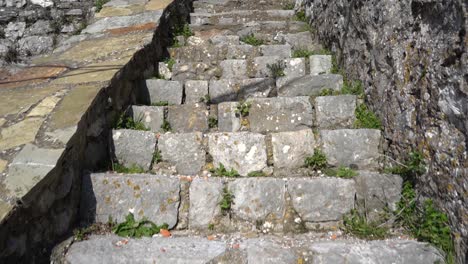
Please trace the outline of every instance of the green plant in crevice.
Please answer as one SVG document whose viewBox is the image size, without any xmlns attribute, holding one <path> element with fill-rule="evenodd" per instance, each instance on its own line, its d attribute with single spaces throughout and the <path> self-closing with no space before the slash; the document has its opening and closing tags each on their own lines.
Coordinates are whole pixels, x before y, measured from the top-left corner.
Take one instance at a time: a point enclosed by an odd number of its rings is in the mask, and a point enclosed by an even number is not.
<svg viewBox="0 0 468 264">
<path fill-rule="evenodd" d="M 153 154 L 153 164 L 156 164 L 162 162 L 163 160 L 161 153 L 159 150 L 156 150 Z"/>
<path fill-rule="evenodd" d="M 209 94 L 206 94 L 206 95 L 200 98 L 199 101 L 200 103 L 204 103 L 208 105 L 211 104 L 211 98 Z"/>
<path fill-rule="evenodd" d="M 267 175 L 262 171 L 253 171 L 251 172 L 250 172 L 246 175 L 249 177 L 264 177 Z"/>
<path fill-rule="evenodd" d="M 327 167 L 327 158 L 325 154 L 320 150 L 315 148 L 314 153 L 312 156 L 306 158 L 304 162 L 306 167 L 316 170 L 321 169 L 323 169 Z"/>
<path fill-rule="evenodd" d="M 295 19 L 297 21 L 303 22 L 307 22 L 306 14 L 304 10 L 299 10 L 301 11 L 296 12 Z"/>
<path fill-rule="evenodd" d="M 227 170 L 223 164 L 221 163 L 220 163 L 218 168 L 211 169 L 210 172 L 214 174 L 214 176 L 223 177 L 229 177 L 233 178 L 241 176 L 240 175 L 235 169 L 231 168 L 231 170 Z"/>
<path fill-rule="evenodd" d="M 182 36 L 186 39 L 194 35 L 191 29 L 189 24 L 185 23 L 186 24 L 180 24 L 175 27 L 174 31 L 174 35 L 177 36 Z"/>
<path fill-rule="evenodd" d="M 158 102 L 153 103 L 150 105 L 155 106 L 169 106 L 169 102 L 167 101 L 160 101 Z"/>
<path fill-rule="evenodd" d="M 173 69 L 173 67 L 176 63 L 175 59 L 171 58 L 166 58 L 168 59 L 164 60 L 164 62 L 167 66 L 170 71 L 174 70 Z"/>
<path fill-rule="evenodd" d="M 144 169 L 139 166 L 135 164 L 134 164 L 129 167 L 127 167 L 123 165 L 116 162 L 112 164 L 112 170 L 115 172 L 120 173 L 131 174 L 135 174 L 144 173 L 145 171 Z"/>
<path fill-rule="evenodd" d="M 386 238 L 389 234 L 389 230 L 386 226 L 382 226 L 380 222 L 376 221 L 369 221 L 365 215 L 358 212 L 358 211 L 354 209 L 348 214 L 343 217 L 343 229 L 346 233 L 351 234 L 357 237 L 362 239 L 375 240 L 382 239 Z"/>
<path fill-rule="evenodd" d="M 409 153 L 408 157 L 406 158 L 404 162 L 392 167 L 383 169 L 385 172 L 395 174 L 401 175 L 405 180 L 414 183 L 416 177 L 421 175 L 426 172 L 426 164 L 423 155 L 419 151 L 414 151 Z"/>
<path fill-rule="evenodd" d="M 338 92 L 340 91 L 336 91 L 330 88 L 325 88 L 320 91 L 319 96 L 332 96 L 341 94 Z"/>
<path fill-rule="evenodd" d="M 130 213 L 126 216 L 125 221 L 115 226 L 112 231 L 119 236 L 126 237 L 136 238 L 147 237 L 151 237 L 155 234 L 159 233 L 161 229 L 168 229 L 169 226 L 165 223 L 159 226 L 150 221 L 145 218 L 139 221 L 136 221 L 133 214 Z"/>
<path fill-rule="evenodd" d="M 306 58 L 312 56 L 310 55 L 314 55 L 314 52 L 306 49 L 294 49 L 293 52 L 292 57 L 295 58 Z"/>
<path fill-rule="evenodd" d="M 356 128 L 381 129 L 382 127 L 381 122 L 377 115 L 367 108 L 369 107 L 363 103 L 357 106 L 355 111 L 356 119 L 354 125 L 355 129 Z"/>
<path fill-rule="evenodd" d="M 161 128 L 164 132 L 168 132 L 172 131 L 172 129 L 170 123 L 166 120 L 164 120 L 161 126 Z"/>
<path fill-rule="evenodd" d="M 272 64 L 268 64 L 267 67 L 269 70 L 273 78 L 277 79 L 277 78 L 285 76 L 285 74 L 284 70 L 286 69 L 286 65 L 284 61 L 277 61 L 277 62 Z"/>
<path fill-rule="evenodd" d="M 350 168 L 344 167 L 345 166 L 341 166 L 337 169 L 332 169 L 334 168 L 326 169 L 324 171 L 327 176 L 337 177 L 342 178 L 349 179 L 354 177 L 358 175 L 358 172 Z"/>
<path fill-rule="evenodd" d="M 211 224 L 208 224 L 208 230 L 213 231 L 215 229 L 215 225 L 213 223 L 209 223 Z"/>
<path fill-rule="evenodd" d="M 218 119 L 214 118 L 216 117 L 211 116 L 208 118 L 208 122 L 209 128 L 216 128 L 218 125 Z"/>
<path fill-rule="evenodd" d="M 138 130 L 147 131 L 149 130 L 142 121 L 143 117 L 142 116 L 138 117 L 135 121 L 132 117 L 126 117 L 126 115 L 122 114 L 117 121 L 115 126 L 113 126 L 117 129 L 127 129 Z"/>
<path fill-rule="evenodd" d="M 240 41 L 245 43 L 249 45 L 255 46 L 259 46 L 264 44 L 264 40 L 256 38 L 254 34 L 252 32 L 251 34 L 244 36 L 240 38 Z"/>
<path fill-rule="evenodd" d="M 98 13 L 100 12 L 105 4 L 111 0 L 96 0 L 95 5 L 96 9 L 95 12 Z"/>
<path fill-rule="evenodd" d="M 293 10 L 295 6 L 295 4 L 290 2 L 289 3 L 285 3 L 282 7 L 283 7 L 283 10 Z"/>
<path fill-rule="evenodd" d="M 224 187 L 221 201 L 219 203 L 222 213 L 225 215 L 229 214 L 233 202 L 234 196 L 228 189 L 227 187 Z"/>
<path fill-rule="evenodd" d="M 359 98 L 363 99 L 364 97 L 364 89 L 361 81 L 350 81 L 346 80 L 343 82 L 343 86 L 341 90 L 341 94 L 346 94 L 355 95 Z"/>
<path fill-rule="evenodd" d="M 153 79 L 166 80 L 165 76 L 164 76 L 159 73 L 155 74 L 152 78 Z"/>
<path fill-rule="evenodd" d="M 241 117 L 245 117 L 249 115 L 251 104 L 251 102 L 239 102 L 236 106 L 235 113 L 241 116 Z"/>
</svg>

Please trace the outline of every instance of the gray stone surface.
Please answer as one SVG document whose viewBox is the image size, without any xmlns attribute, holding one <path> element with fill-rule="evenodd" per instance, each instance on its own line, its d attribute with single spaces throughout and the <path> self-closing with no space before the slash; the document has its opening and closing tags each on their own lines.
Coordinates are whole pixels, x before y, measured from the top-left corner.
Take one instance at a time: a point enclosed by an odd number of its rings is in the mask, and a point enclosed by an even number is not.
<svg viewBox="0 0 468 264">
<path fill-rule="evenodd" d="M 216 65 L 212 65 L 211 62 L 186 62 L 182 63 L 176 63 L 173 67 L 173 80 L 178 80 L 182 81 L 189 80 L 208 80 L 222 76 L 222 70 L 220 66 Z"/>
<path fill-rule="evenodd" d="M 228 251 L 225 242 L 215 241 L 210 241 L 205 238 L 196 238 L 182 237 L 169 239 L 160 237 L 152 238 L 130 239 L 128 243 L 120 244 L 117 243 L 123 239 L 121 237 L 113 236 L 94 236 L 87 240 L 73 244 L 66 256 L 66 263 L 73 264 L 112 264 L 135 263 L 163 263 L 192 264 L 206 264 Z"/>
<path fill-rule="evenodd" d="M 22 37 L 25 31 L 26 25 L 26 23 L 24 22 L 10 22 L 4 30 L 5 36 L 5 38 L 12 40 L 15 40 Z"/>
<path fill-rule="evenodd" d="M 266 178 L 246 178 L 244 179 L 238 179 L 228 184 L 228 187 L 234 196 L 234 200 L 231 209 L 232 214 L 240 219 L 254 222 L 267 220 L 269 221 L 280 220 L 283 218 L 285 209 L 285 196 L 286 188 L 284 179 Z"/>
<path fill-rule="evenodd" d="M 263 56 L 261 57 L 255 57 L 253 60 L 253 77 L 260 78 L 268 77 L 272 77 L 272 73 L 268 66 L 282 61 L 280 56 Z"/>
<path fill-rule="evenodd" d="M 378 161 L 380 157 L 379 150 L 381 137 L 381 133 L 379 130 L 371 129 L 342 129 L 338 130 L 321 130 L 320 133 L 323 151 L 326 154 L 329 164 L 333 166 L 356 166 L 360 169 L 369 169 L 378 168 Z"/>
<path fill-rule="evenodd" d="M 10 191 L 12 195 L 18 198 L 21 198 L 26 195 L 28 191 L 32 188 L 39 182 L 54 168 L 64 149 L 44 149 L 31 144 L 26 144 L 20 152 L 15 157 L 9 166 L 9 170 L 4 182 L 6 188 Z"/>
<path fill-rule="evenodd" d="M 287 44 L 285 45 L 264 45 L 260 46 L 260 51 L 261 49 L 262 56 L 278 56 L 283 59 L 291 58 L 291 46 Z"/>
<path fill-rule="evenodd" d="M 256 132 L 277 132 L 301 130 L 302 129 L 311 128 L 313 123 L 313 115 L 312 106 L 309 101 L 309 97 L 279 97 L 275 98 L 261 98 L 249 99 L 248 101 L 252 103 L 250 109 L 248 117 L 251 131 Z"/>
<path fill-rule="evenodd" d="M 241 249 L 245 248 L 247 252 L 247 263 L 252 264 L 263 264 L 261 263 L 270 264 L 298 264 L 298 259 L 300 259 L 294 252 L 290 247 L 280 245 L 271 240 L 267 239 L 260 238 L 258 239 L 248 239 L 245 243 L 241 244 Z"/>
<path fill-rule="evenodd" d="M 316 126 L 320 128 L 327 129 L 348 128 L 352 127 L 356 119 L 355 115 L 356 103 L 356 96 L 352 95 L 343 95 L 339 96 L 330 96 L 316 97 L 315 100 Z"/>
<path fill-rule="evenodd" d="M 172 72 L 170 68 L 169 70 L 168 64 L 167 64 L 164 62 L 159 62 L 158 65 L 159 76 L 160 75 L 165 78 L 163 79 L 170 80 L 172 77 Z"/>
<path fill-rule="evenodd" d="M 88 175 L 83 178 L 81 201 L 81 213 L 82 219 L 96 222 L 107 223 L 110 217 L 119 223 L 124 221 L 126 216 L 131 212 L 138 221 L 144 217 L 158 225 L 167 223 L 171 229 L 176 225 L 180 200 L 180 180 L 176 177 L 152 175 L 153 174 L 136 174 L 132 175 L 105 173 L 97 173 Z"/>
<path fill-rule="evenodd" d="M 172 131 L 180 133 L 197 132 L 204 132 L 209 129 L 208 124 L 208 119 L 209 113 L 207 109 L 205 104 L 201 103 L 195 103 L 197 104 L 192 104 L 169 106 L 168 109 L 167 121 L 171 124 Z"/>
<path fill-rule="evenodd" d="M 97 21 L 86 28 L 81 32 L 83 33 L 94 34 L 104 32 L 111 29 L 128 27 L 133 26 L 139 24 L 154 23 L 158 23 L 160 18 L 162 14 L 162 9 L 157 11 L 147 11 L 143 13 L 137 14 L 130 16 L 121 16 L 105 17 Z"/>
<path fill-rule="evenodd" d="M 285 59 L 284 62 L 285 67 L 284 72 L 285 76 L 278 78 L 276 83 L 277 87 L 281 87 L 305 75 L 306 71 L 306 67 L 305 60 L 304 58 L 293 58 L 291 59 Z"/>
<path fill-rule="evenodd" d="M 47 36 L 31 36 L 20 39 L 18 42 L 19 49 L 21 54 L 26 56 L 37 55 L 50 51 L 53 49 L 53 37 Z"/>
<path fill-rule="evenodd" d="M 315 76 L 307 75 L 296 79 L 288 83 L 279 89 L 279 96 L 289 97 L 298 96 L 318 96 L 323 89 L 331 89 L 336 91 L 340 91 L 343 85 L 343 77 L 340 75 L 332 74 L 323 75 Z"/>
<path fill-rule="evenodd" d="M 308 178 L 306 179 L 292 179 L 288 181 L 287 188 L 290 195 L 294 210 L 298 213 L 302 220 L 308 222 L 319 222 L 336 221 L 341 220 L 343 215 L 351 211 L 354 207 L 354 197 L 356 192 L 354 180 L 335 178 Z"/>
<path fill-rule="evenodd" d="M 292 33 L 286 34 L 281 34 L 278 36 L 278 40 L 282 42 L 286 43 L 292 46 L 292 48 L 297 50 L 302 49 L 308 50 L 312 51 L 316 49 L 318 45 L 313 41 L 311 34 L 309 31 L 305 31 L 307 32 Z"/>
<path fill-rule="evenodd" d="M 221 216 L 222 214 L 219 204 L 221 202 L 222 198 L 224 184 L 222 178 L 210 178 L 206 179 L 202 178 L 194 178 L 190 185 L 190 198 L 189 221 L 190 229 L 208 229 L 209 224 L 213 224 L 216 222 L 216 218 Z"/>
<path fill-rule="evenodd" d="M 165 134 L 161 134 L 158 143 L 158 149 L 161 153 L 163 160 L 175 165 L 178 173 L 185 175 L 193 175 L 198 173 L 205 164 L 205 151 L 202 145 L 203 136 L 202 133 L 192 133 L 176 134 L 169 133 Z"/>
<path fill-rule="evenodd" d="M 236 132 L 240 130 L 241 126 L 241 121 L 240 116 L 235 112 L 238 104 L 238 102 L 225 102 L 218 105 L 218 127 L 219 131 L 224 132 Z"/>
<path fill-rule="evenodd" d="M 357 192 L 356 195 L 357 202 L 362 209 L 366 209 L 368 217 L 372 219 L 379 216 L 383 211 L 387 206 L 390 210 L 395 211 L 397 208 L 397 204 L 400 199 L 403 180 L 400 175 L 382 174 L 377 172 L 363 171 L 359 171 L 359 175 L 354 178 Z"/>
<path fill-rule="evenodd" d="M 187 104 L 192 103 L 196 103 L 200 102 L 202 98 L 203 98 L 207 95 L 209 95 L 208 85 L 208 81 L 198 80 L 189 80 L 185 82 L 185 103 Z"/>
<path fill-rule="evenodd" d="M 327 264 L 331 263 L 335 264 L 359 264 L 364 263 L 401 264 L 410 263 L 415 264 L 438 263 L 444 263 L 444 258 L 436 249 L 428 244 L 415 241 L 401 240 L 386 240 L 382 241 L 356 242 L 354 241 L 332 241 L 318 242 L 314 243 L 309 247 L 314 256 L 311 263 L 316 264 Z"/>
<path fill-rule="evenodd" d="M 156 145 L 156 136 L 153 132 L 122 129 L 117 130 L 112 131 L 113 146 L 115 158 L 117 159 L 118 163 L 126 167 L 138 166 L 145 170 L 149 170 L 151 165 Z"/>
<path fill-rule="evenodd" d="M 166 101 L 170 104 L 182 104 L 183 87 L 182 83 L 177 81 L 169 81 L 157 79 L 146 79 L 146 85 L 150 100 L 151 103 L 157 103 L 162 101 Z"/>
<path fill-rule="evenodd" d="M 233 101 L 244 100 L 251 97 L 267 97 L 271 94 L 273 89 L 275 88 L 275 84 L 273 79 L 259 78 L 252 78 L 248 79 L 228 79 L 214 80 L 210 81 L 210 97 L 213 103 L 219 103 L 229 101 Z"/>
<path fill-rule="evenodd" d="M 274 163 L 274 167 L 279 168 L 298 168 L 304 165 L 304 161 L 307 156 L 312 156 L 314 152 L 315 142 L 314 135 L 311 129 L 289 132 L 272 133 L 273 159 Z"/>
<path fill-rule="evenodd" d="M 240 88 L 238 93 L 238 97 L 242 100 L 249 98 L 256 97 L 260 98 L 269 97 L 273 91 L 276 91 L 275 87 L 276 87 L 274 79 L 270 78 L 252 78 L 248 79 L 240 80 Z"/>
<path fill-rule="evenodd" d="M 249 45 L 235 45 L 233 46 L 228 46 L 226 54 L 226 58 L 229 59 L 246 59 L 260 55 L 257 47 Z"/>
<path fill-rule="evenodd" d="M 222 78 L 226 78 L 243 79 L 247 78 L 247 61 L 245 60 L 225 60 L 220 62 L 220 67 L 222 71 Z"/>
<path fill-rule="evenodd" d="M 240 87 L 239 88 L 239 83 L 237 80 L 233 79 L 222 79 L 218 80 L 211 80 L 209 83 L 209 90 L 210 98 L 213 103 L 219 103 L 229 101 L 235 101 L 237 98 L 237 94 Z"/>
<path fill-rule="evenodd" d="M 147 129 L 153 132 L 158 132 L 162 131 L 161 126 L 164 120 L 164 107 L 152 106 L 137 106 L 133 105 L 131 108 L 131 114 L 134 121 L 139 121 L 143 123 Z"/>
<path fill-rule="evenodd" d="M 330 55 L 313 55 L 309 57 L 310 65 L 310 73 L 311 75 L 315 75 L 330 74 L 331 69 L 332 65 L 332 56 Z"/>
<path fill-rule="evenodd" d="M 210 40 L 213 45 L 238 45 L 240 44 L 239 39 L 240 39 L 239 36 L 235 35 L 216 35 L 212 37 L 211 36 Z"/>
<path fill-rule="evenodd" d="M 209 152 L 212 156 L 215 167 L 219 167 L 220 162 L 228 169 L 232 168 L 238 171 L 240 175 L 245 176 L 250 172 L 255 171 L 259 171 L 267 167 L 267 158 L 265 140 L 265 136 L 257 133 L 241 132 L 235 133 L 216 133 L 208 134 L 209 146 Z"/>
</svg>

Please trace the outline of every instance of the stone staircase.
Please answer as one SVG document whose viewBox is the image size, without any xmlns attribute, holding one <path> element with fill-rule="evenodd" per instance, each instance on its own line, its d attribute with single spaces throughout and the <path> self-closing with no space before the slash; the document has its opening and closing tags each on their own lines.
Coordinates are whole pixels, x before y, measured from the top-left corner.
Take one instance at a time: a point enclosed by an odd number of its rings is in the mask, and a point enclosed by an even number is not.
<svg viewBox="0 0 468 264">
<path fill-rule="evenodd" d="M 293 10 L 283 10 L 284 3 L 277 1 L 195 1 L 190 27 L 195 35 L 187 38 L 177 37 L 178 46 L 169 49 L 170 60 L 159 63 L 158 77 L 142 83 L 137 96 L 140 105 L 132 105 L 124 116 L 140 123 L 148 130 L 115 129 L 112 134 L 114 163 L 143 173 L 104 172 L 87 174 L 83 179 L 81 210 L 81 218 L 89 223 L 106 223 L 110 218 L 121 223 L 130 212 L 138 219 L 146 218 L 157 224 L 167 223 L 172 232 L 172 238 L 159 237 L 136 239 L 105 235 L 93 235 L 84 241 L 74 243 L 55 261 L 66 263 L 350 263 L 435 263 L 444 259 L 432 246 L 397 235 L 389 240 L 368 242 L 345 235 L 338 228 L 340 221 L 363 201 L 370 212 L 378 213 L 387 206 L 394 210 L 401 191 L 402 179 L 398 176 L 379 173 L 382 148 L 381 131 L 373 129 L 354 129 L 355 109 L 360 100 L 355 95 L 318 96 L 323 89 L 342 90 L 343 76 L 331 74 L 331 55 L 313 55 L 303 58 L 293 58 L 294 51 L 300 49 L 318 52 L 321 48 L 307 29 L 307 23 L 295 21 Z M 323 172 L 303 167 L 305 159 L 318 151 L 325 153 L 330 167 L 350 167 L 358 170 L 359 175 L 351 179 L 325 176 Z M 243 42 L 250 36 L 262 41 L 263 45 L 253 46 Z M 227 195 L 233 200 L 228 210 L 219 207 Z M 272 70 L 272 65 L 279 65 L 279 71 Z M 231 173 L 239 177 L 227 177 Z"/>
</svg>

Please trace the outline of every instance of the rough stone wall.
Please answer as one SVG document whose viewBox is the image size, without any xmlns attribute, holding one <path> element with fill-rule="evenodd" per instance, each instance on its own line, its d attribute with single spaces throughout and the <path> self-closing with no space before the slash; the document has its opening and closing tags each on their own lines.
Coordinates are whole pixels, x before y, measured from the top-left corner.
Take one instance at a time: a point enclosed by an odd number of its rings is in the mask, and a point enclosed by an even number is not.
<svg viewBox="0 0 468 264">
<path fill-rule="evenodd" d="M 112 79 L 109 86 L 102 88 L 78 124 L 77 132 L 68 143 L 65 152 L 59 160 L 56 167 L 22 199 L 0 225 L 0 263 L 49 263 L 49 258 L 51 247 L 69 235 L 79 220 L 79 212 L 82 177 L 86 171 L 96 171 L 107 167 L 111 129 L 121 112 L 131 104 L 135 104 L 138 85 L 143 79 L 153 76 L 158 64 L 167 53 L 167 47 L 172 44 L 171 28 L 189 19 L 189 14 L 192 8 L 192 0 L 176 0 L 166 8 L 150 44 L 135 53 L 131 61 L 124 66 Z"/>
<path fill-rule="evenodd" d="M 88 19 L 92 14 L 95 0 L 0 0 L 0 66 L 6 62 L 13 60 L 17 57 L 23 57 L 40 54 L 52 51 L 54 46 L 67 36 L 75 34 L 85 27 Z"/>
<path fill-rule="evenodd" d="M 463 0 L 297 0 L 297 7 L 304 6 L 311 24 L 321 42 L 337 53 L 338 60 L 350 79 L 362 80 L 365 86 L 366 100 L 383 121 L 384 133 L 388 143 L 387 153 L 395 158 L 401 158 L 404 154 L 416 149 L 423 152 L 428 163 L 429 172 L 418 179 L 418 189 L 426 196 L 434 198 L 439 206 L 448 213 L 454 232 L 459 263 L 467 263 L 468 235 L 468 160 L 467 156 L 468 142 L 468 37 L 467 32 L 468 2 Z"/>
</svg>

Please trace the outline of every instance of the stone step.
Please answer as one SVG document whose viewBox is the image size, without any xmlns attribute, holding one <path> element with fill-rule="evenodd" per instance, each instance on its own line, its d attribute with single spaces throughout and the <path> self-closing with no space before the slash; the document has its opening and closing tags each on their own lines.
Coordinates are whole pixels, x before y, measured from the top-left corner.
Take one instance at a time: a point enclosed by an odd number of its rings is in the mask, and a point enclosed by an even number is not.
<svg viewBox="0 0 468 264">
<path fill-rule="evenodd" d="M 234 169 L 242 176 L 248 176 L 249 173 L 261 171 L 266 175 L 275 174 L 276 169 L 280 175 L 281 169 L 290 169 L 289 175 L 293 174 L 294 170 L 303 168 L 305 159 L 313 155 L 315 149 L 322 150 L 327 158 L 328 164 L 335 167 L 344 166 L 362 169 L 379 169 L 381 134 L 379 130 L 361 129 L 321 130 L 315 135 L 310 129 L 264 134 L 248 132 L 211 132 L 204 135 L 200 132 L 186 133 L 169 133 L 157 135 L 151 132 L 127 130 L 113 130 L 113 154 L 115 162 L 130 168 L 137 166 L 148 172 L 151 165 L 153 171 L 160 173 L 194 175 L 200 175 L 210 168 L 224 166 L 229 170 Z M 152 160 L 158 152 L 161 163 Z"/>
<path fill-rule="evenodd" d="M 131 211 L 137 220 L 146 218 L 159 225 L 164 223 L 168 224 L 170 229 L 209 231 L 237 232 L 284 233 L 290 232 L 300 233 L 306 230 L 335 229 L 345 214 L 360 206 L 359 202 L 366 200 L 366 210 L 378 213 L 387 207 L 395 209 L 401 193 L 402 181 L 400 176 L 361 171 L 352 180 L 333 177 L 296 177 L 292 178 L 256 177 L 240 178 L 218 177 L 196 177 L 138 174 L 95 173 L 84 176 L 82 188 L 81 218 L 89 222 L 106 223 L 109 218 L 121 223 Z M 221 208 L 220 203 L 225 199 L 227 194 L 231 196 L 230 208 Z"/>
<path fill-rule="evenodd" d="M 229 11 L 236 10 L 266 10 L 281 9 L 285 9 L 287 3 L 283 0 L 272 0 L 259 2 L 255 1 L 236 1 L 220 0 L 214 1 L 210 0 L 206 1 L 202 1 L 194 1 L 194 6 L 195 12 L 199 12 L 216 13 Z"/>
<path fill-rule="evenodd" d="M 317 264 L 346 263 L 352 264 L 367 263 L 398 264 L 409 264 L 444 263 L 444 257 L 438 250 L 429 244 L 412 240 L 394 238 L 386 240 L 366 241 L 355 239 L 340 238 L 335 240 L 330 240 L 327 234 L 311 234 L 291 236 L 277 236 L 269 235 L 247 238 L 241 234 L 230 236 L 208 236 L 177 234 L 170 238 L 159 237 L 136 239 L 128 239 L 112 235 L 93 235 L 87 240 L 74 242 L 69 249 L 67 245 L 61 245 L 54 250 L 59 257 L 52 259 L 53 263 L 62 264 L 108 264 L 123 263 L 194 264 L 217 263 L 245 263 L 254 264 L 271 263 L 286 264 L 309 263 Z"/>
<path fill-rule="evenodd" d="M 243 24 L 251 22 L 268 21 L 277 21 L 290 20 L 294 19 L 295 14 L 294 10 L 231 10 L 218 13 L 198 12 L 190 14 L 190 20 L 192 25 L 236 25 Z"/>
</svg>

